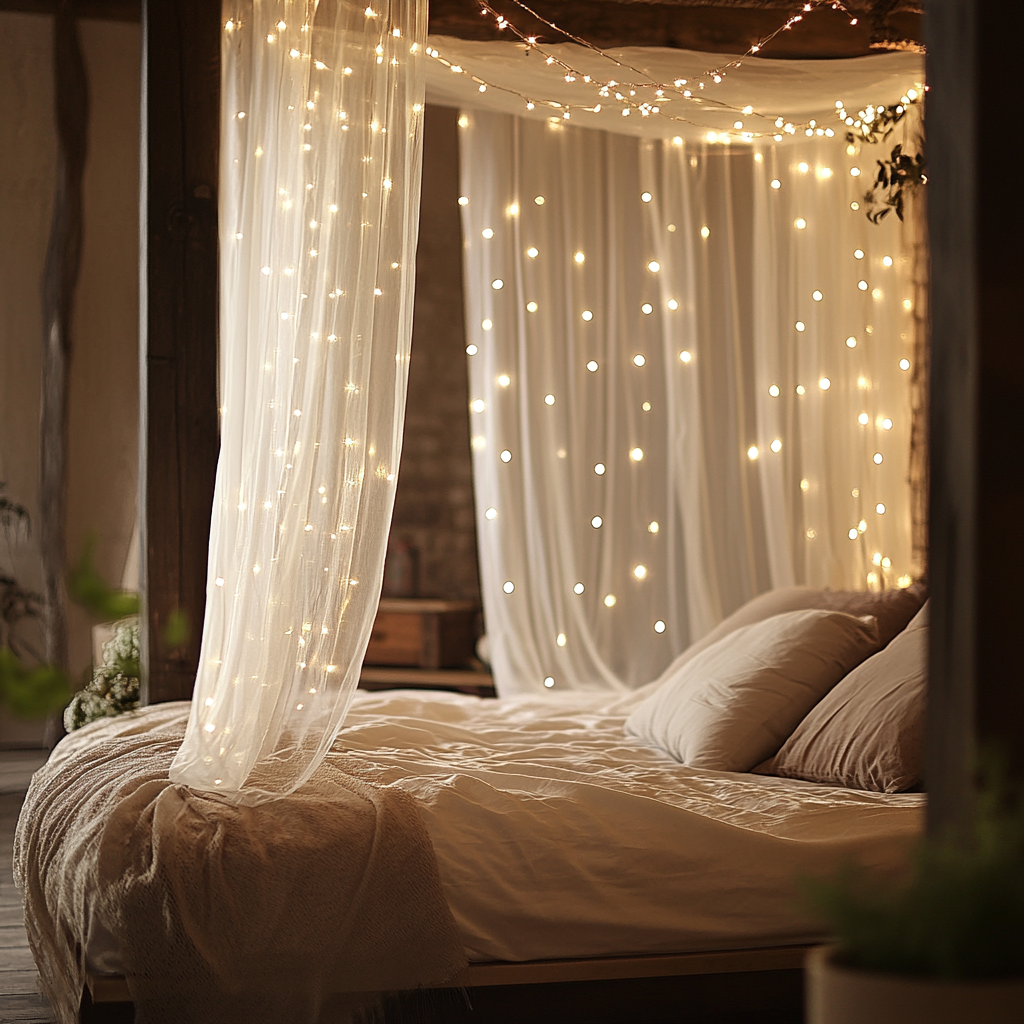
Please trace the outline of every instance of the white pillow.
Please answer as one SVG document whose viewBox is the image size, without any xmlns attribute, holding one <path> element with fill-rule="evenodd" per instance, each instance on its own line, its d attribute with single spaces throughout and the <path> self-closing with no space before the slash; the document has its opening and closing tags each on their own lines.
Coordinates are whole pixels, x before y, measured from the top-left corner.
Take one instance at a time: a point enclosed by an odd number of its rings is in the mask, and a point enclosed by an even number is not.
<svg viewBox="0 0 1024 1024">
<path fill-rule="evenodd" d="M 631 714 L 625 723 L 626 733 L 666 752 L 687 766 L 717 770 L 745 772 L 775 754 L 810 710 L 843 676 L 880 648 L 875 616 L 854 617 L 845 613 L 811 609 L 784 613 L 733 631 L 686 663 Z"/>
</svg>

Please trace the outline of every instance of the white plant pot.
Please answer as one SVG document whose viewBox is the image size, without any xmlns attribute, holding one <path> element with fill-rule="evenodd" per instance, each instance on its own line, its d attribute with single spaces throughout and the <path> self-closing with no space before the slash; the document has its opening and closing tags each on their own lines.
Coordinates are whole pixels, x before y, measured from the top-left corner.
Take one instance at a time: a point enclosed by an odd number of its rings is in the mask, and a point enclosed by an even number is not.
<svg viewBox="0 0 1024 1024">
<path fill-rule="evenodd" d="M 1024 1019 L 1024 980 L 1000 981 L 954 982 L 872 972 L 842 966 L 834 962 L 832 947 L 821 947 L 812 951 L 807 961 L 807 1024 L 1020 1024 Z"/>
</svg>

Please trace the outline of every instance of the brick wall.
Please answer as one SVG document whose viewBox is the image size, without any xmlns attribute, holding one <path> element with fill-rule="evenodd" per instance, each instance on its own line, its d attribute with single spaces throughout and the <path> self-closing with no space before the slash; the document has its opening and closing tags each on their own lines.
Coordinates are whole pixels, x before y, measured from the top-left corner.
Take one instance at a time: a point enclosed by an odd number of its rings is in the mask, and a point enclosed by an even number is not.
<svg viewBox="0 0 1024 1024">
<path fill-rule="evenodd" d="M 457 109 L 427 106 L 425 122 L 423 182 L 412 349 L 405 432 L 391 540 L 409 543 L 418 553 L 418 596 L 479 599 L 479 590 L 468 418 L 468 388 L 463 311 L 461 232 L 459 208 Z"/>
</svg>

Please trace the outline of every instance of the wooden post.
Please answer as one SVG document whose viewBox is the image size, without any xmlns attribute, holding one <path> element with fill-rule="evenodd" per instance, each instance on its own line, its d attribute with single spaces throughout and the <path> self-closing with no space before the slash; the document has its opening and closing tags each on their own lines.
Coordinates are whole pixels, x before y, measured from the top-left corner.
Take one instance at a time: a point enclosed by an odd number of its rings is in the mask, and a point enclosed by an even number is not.
<svg viewBox="0 0 1024 1024">
<path fill-rule="evenodd" d="M 1003 158 L 1016 151 L 1011 140 L 1016 113 L 1017 71 L 1004 46 L 1024 33 L 1024 7 L 995 0 L 930 0 L 927 10 L 928 80 L 927 127 L 932 326 L 930 563 L 932 595 L 927 773 L 931 832 L 956 832 L 964 826 L 971 806 L 975 760 L 979 751 L 998 750 L 1009 759 L 1011 774 L 1024 780 L 1024 374 L 1024 332 L 1021 325 L 1020 290 L 1024 272 L 1022 201 L 1019 179 Z"/>
<path fill-rule="evenodd" d="M 87 149 L 88 88 L 76 17 L 70 0 L 61 0 L 53 15 L 54 114 L 57 132 L 56 185 L 42 284 L 44 337 L 40 419 L 40 542 L 45 605 L 45 661 L 65 670 L 69 668 L 66 581 L 67 429 L 70 361 L 72 352 L 71 325 L 75 291 L 79 275 L 82 241 L 82 186 Z"/>
<path fill-rule="evenodd" d="M 217 394 L 217 212 L 220 72 L 220 4 L 209 0 L 146 0 L 142 11 L 143 73 L 140 238 L 140 344 L 141 366 L 140 437 L 141 462 L 139 503 L 143 601 L 142 650 L 146 703 L 190 698 L 195 678 L 203 618 L 210 517 L 218 449 Z M 183 613 L 188 627 L 188 638 L 171 647 L 166 629 L 177 611 Z"/>
</svg>

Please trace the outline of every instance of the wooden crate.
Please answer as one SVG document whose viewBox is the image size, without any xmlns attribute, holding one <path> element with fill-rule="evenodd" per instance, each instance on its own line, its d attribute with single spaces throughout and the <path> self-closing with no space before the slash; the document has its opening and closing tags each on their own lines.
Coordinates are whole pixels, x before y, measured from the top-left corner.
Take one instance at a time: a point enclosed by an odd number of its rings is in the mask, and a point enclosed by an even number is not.
<svg viewBox="0 0 1024 1024">
<path fill-rule="evenodd" d="M 475 602 L 409 598 L 382 598 L 380 603 L 364 662 L 368 665 L 414 667 L 432 669 L 465 667 L 473 658 L 476 635 L 475 625 L 478 608 Z"/>
</svg>

